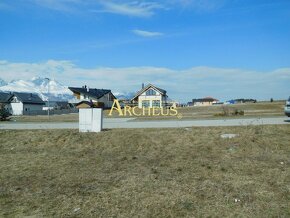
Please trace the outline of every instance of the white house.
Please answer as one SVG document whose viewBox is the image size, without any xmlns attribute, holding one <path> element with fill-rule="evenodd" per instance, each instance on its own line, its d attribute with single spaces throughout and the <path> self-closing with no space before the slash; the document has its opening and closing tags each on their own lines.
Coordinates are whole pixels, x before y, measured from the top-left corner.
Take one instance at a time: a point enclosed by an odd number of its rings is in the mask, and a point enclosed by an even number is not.
<svg viewBox="0 0 290 218">
<path fill-rule="evenodd" d="M 73 103 L 78 103 L 87 101 L 95 103 L 95 105 L 99 105 L 102 107 L 106 108 L 110 108 L 113 104 L 114 99 L 116 99 L 116 97 L 112 94 L 111 90 L 103 89 L 95 89 L 89 88 L 86 86 L 81 87 L 83 88 L 69 87 L 69 88 L 77 99 L 77 101 Z"/>
<path fill-rule="evenodd" d="M 8 101 L 9 102 L 9 106 L 8 108 L 9 112 L 13 115 L 23 115 L 30 114 L 37 111 L 42 111 L 43 107 L 45 104 L 43 100 L 36 94 L 28 93 L 13 93 Z"/>
<path fill-rule="evenodd" d="M 166 91 L 151 84 L 149 84 L 146 86 L 142 85 L 142 89 L 138 92 L 136 94 L 131 100 L 132 103 L 138 103 L 138 106 L 139 108 L 146 107 L 150 108 L 155 107 L 162 107 L 166 106 L 168 96 L 166 95 Z"/>
<path fill-rule="evenodd" d="M 215 104 L 219 102 L 219 100 L 212 97 L 204 97 L 206 98 L 194 99 L 192 101 L 193 106 L 209 106 Z"/>
</svg>

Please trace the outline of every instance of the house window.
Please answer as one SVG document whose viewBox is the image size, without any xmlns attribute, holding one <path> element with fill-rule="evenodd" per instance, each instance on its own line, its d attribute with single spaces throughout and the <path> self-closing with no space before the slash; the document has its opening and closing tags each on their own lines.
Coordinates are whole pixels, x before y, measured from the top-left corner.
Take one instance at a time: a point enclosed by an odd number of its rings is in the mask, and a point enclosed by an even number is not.
<svg viewBox="0 0 290 218">
<path fill-rule="evenodd" d="M 155 91 L 151 89 L 150 89 L 146 91 L 146 95 L 148 96 L 152 96 L 156 95 L 156 91 Z"/>
<path fill-rule="evenodd" d="M 143 100 L 142 103 L 142 107 L 150 107 L 150 101 L 148 100 Z"/>
<path fill-rule="evenodd" d="M 160 107 L 160 100 L 153 100 L 152 103 L 152 107 Z"/>
</svg>

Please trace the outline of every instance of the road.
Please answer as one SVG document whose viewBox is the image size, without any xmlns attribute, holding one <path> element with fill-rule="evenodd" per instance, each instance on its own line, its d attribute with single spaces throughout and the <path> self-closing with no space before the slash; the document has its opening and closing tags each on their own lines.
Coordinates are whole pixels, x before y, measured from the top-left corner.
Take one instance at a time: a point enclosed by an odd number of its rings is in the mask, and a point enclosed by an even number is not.
<svg viewBox="0 0 290 218">
<path fill-rule="evenodd" d="M 104 118 L 103 128 L 107 129 L 120 128 L 177 128 L 181 127 L 204 126 L 235 126 L 258 125 L 271 125 L 290 124 L 290 118 L 284 117 L 276 117 L 274 118 L 255 118 L 233 119 L 204 120 L 173 120 L 151 121 L 134 121 L 134 118 Z M 48 123 L 42 122 L 43 123 L 23 122 L 2 122 L 0 125 L 0 129 L 78 129 L 78 123 L 70 122 L 62 122 L 56 123 L 52 122 Z"/>
</svg>

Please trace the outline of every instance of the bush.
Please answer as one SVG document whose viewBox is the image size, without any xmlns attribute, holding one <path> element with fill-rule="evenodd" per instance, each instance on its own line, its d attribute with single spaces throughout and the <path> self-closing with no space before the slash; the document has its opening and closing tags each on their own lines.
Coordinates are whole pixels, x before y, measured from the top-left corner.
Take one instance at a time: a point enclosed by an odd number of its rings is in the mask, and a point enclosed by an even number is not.
<svg viewBox="0 0 290 218">
<path fill-rule="evenodd" d="M 9 120 L 9 116 L 12 115 L 4 108 L 0 108 L 0 121 L 4 121 Z"/>
<path fill-rule="evenodd" d="M 222 112 L 220 113 L 214 114 L 214 116 L 236 116 L 241 115 L 239 116 L 244 116 L 244 111 L 242 110 L 237 109 L 231 110 L 232 109 L 227 106 L 224 106 L 224 104 L 221 108 Z"/>
<path fill-rule="evenodd" d="M 242 110 L 235 109 L 233 113 L 231 114 L 236 116 L 239 115 L 243 116 L 244 115 L 244 111 Z"/>
</svg>

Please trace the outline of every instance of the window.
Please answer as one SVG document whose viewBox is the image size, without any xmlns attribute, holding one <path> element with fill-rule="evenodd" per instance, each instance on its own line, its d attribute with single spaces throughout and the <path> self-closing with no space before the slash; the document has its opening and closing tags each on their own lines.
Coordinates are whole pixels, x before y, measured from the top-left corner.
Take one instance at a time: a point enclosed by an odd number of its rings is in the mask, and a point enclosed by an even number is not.
<svg viewBox="0 0 290 218">
<path fill-rule="evenodd" d="M 142 103 L 142 107 L 150 107 L 150 101 L 148 100 L 143 100 Z"/>
<path fill-rule="evenodd" d="M 152 107 L 160 107 L 160 100 L 153 100 L 152 103 Z"/>
<path fill-rule="evenodd" d="M 146 95 L 148 96 L 152 96 L 156 95 L 156 91 L 155 91 L 151 89 L 150 89 L 146 91 Z"/>
</svg>

